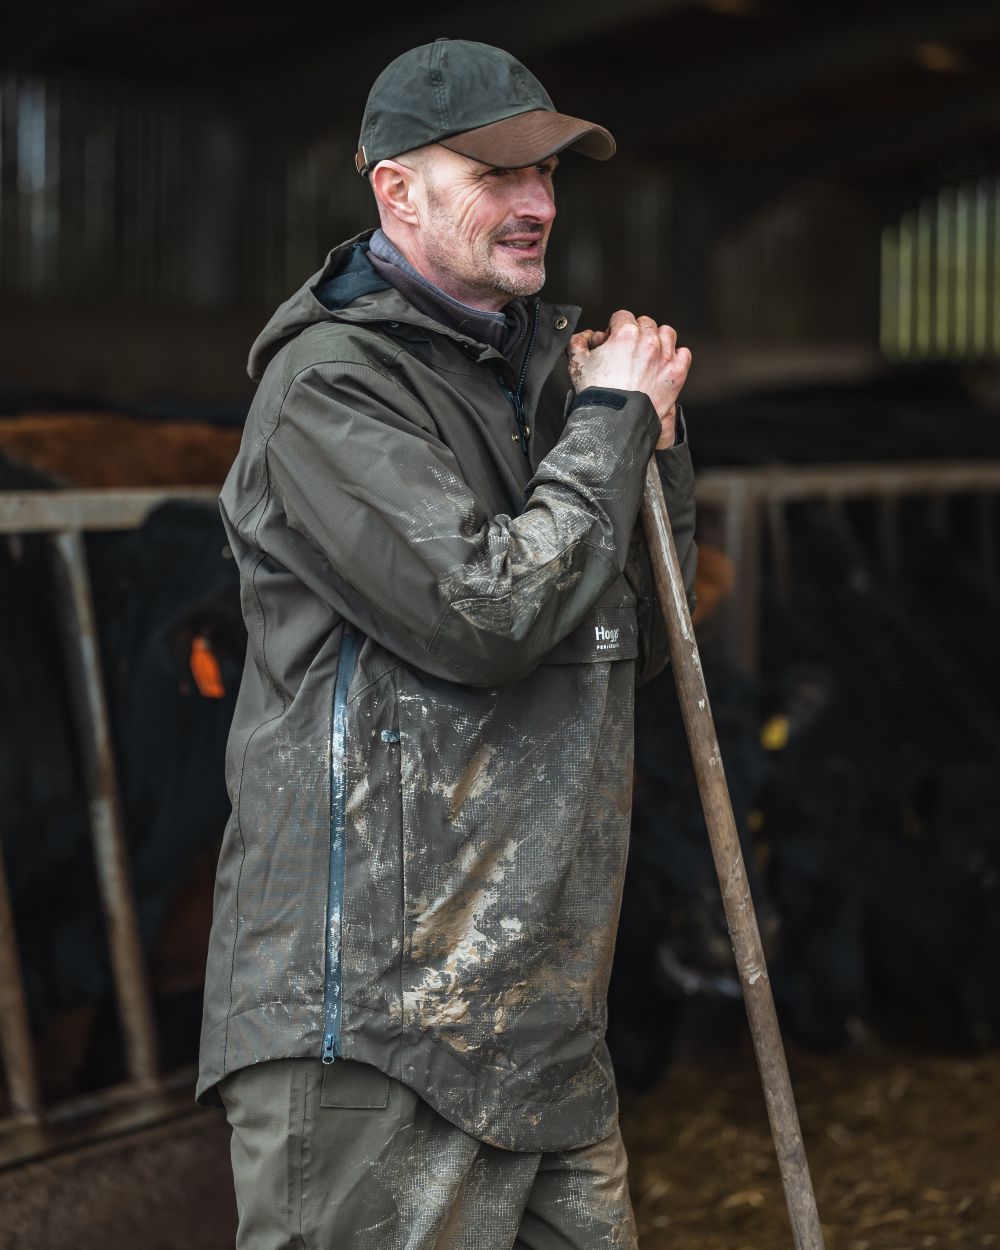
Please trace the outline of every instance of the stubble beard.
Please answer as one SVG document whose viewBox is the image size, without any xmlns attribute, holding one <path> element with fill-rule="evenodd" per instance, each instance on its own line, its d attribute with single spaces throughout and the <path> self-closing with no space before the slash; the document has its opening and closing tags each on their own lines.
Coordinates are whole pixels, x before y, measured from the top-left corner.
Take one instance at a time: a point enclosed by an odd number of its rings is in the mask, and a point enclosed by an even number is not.
<svg viewBox="0 0 1000 1250">
<path fill-rule="evenodd" d="M 511 268 L 498 264 L 495 247 L 510 229 L 502 227 L 477 244 L 464 265 L 455 265 L 459 257 L 454 242 L 460 237 L 456 224 L 445 206 L 431 191 L 428 196 L 432 229 L 424 243 L 425 254 L 438 273 L 457 289 L 472 295 L 487 292 L 512 298 L 521 298 L 537 294 L 543 286 L 546 278 L 544 259 L 517 262 L 513 252 Z"/>
<path fill-rule="evenodd" d="M 515 262 L 516 267 L 513 271 L 501 267 L 495 263 L 492 244 L 487 250 L 487 260 L 484 269 L 493 287 L 497 292 L 514 298 L 531 296 L 538 293 L 544 285 L 546 275 L 545 270 L 544 257 L 538 260 Z"/>
</svg>

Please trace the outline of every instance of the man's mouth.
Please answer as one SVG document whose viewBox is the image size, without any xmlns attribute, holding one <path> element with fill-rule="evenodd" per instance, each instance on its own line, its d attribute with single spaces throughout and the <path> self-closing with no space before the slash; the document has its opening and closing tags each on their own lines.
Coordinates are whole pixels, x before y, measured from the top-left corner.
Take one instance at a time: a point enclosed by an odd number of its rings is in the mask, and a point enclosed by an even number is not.
<svg viewBox="0 0 1000 1250">
<path fill-rule="evenodd" d="M 530 236 L 517 236 L 503 238 L 497 241 L 497 245 L 503 248 L 508 249 L 526 258 L 540 257 L 544 250 L 543 238 L 540 234 Z"/>
</svg>

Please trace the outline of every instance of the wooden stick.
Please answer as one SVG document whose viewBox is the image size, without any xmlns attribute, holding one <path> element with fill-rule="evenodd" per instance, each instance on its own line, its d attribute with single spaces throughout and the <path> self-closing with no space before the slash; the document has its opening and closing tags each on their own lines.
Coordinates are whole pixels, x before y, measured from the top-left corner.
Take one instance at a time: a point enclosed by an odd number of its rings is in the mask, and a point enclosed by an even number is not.
<svg viewBox="0 0 1000 1250">
<path fill-rule="evenodd" d="M 782 1179 L 796 1250 L 823 1250 L 823 1237 L 759 932 L 682 577 L 670 527 L 655 457 L 647 470 L 642 508 L 645 532 L 668 638 L 672 665 L 739 975 Z"/>
</svg>

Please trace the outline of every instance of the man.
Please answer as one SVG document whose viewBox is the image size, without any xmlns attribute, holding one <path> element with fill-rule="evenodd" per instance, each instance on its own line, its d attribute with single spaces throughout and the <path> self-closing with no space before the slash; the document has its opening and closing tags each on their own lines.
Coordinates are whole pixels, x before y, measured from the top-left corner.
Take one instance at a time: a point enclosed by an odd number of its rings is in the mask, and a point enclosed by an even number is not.
<svg viewBox="0 0 1000 1250">
<path fill-rule="evenodd" d="M 374 83 L 363 122 L 357 168 L 371 181 L 383 227 L 344 244 L 276 314 L 253 348 L 250 371 L 261 382 L 221 504 L 241 576 L 250 647 L 228 752 L 233 811 L 220 861 L 207 986 L 199 1098 L 218 1088 L 232 1126 L 241 1249 L 464 1250 L 631 1246 L 635 1242 L 605 1029 L 605 999 L 627 846 L 634 683 L 664 663 L 663 639 L 637 516 L 645 469 L 655 449 L 688 582 L 693 572 L 692 474 L 686 446 L 676 444 L 676 402 L 691 360 L 669 327 L 619 311 L 606 331 L 572 334 L 578 310 L 539 303 L 558 152 L 570 147 L 606 159 L 615 145 L 603 128 L 558 114 L 539 83 L 505 51 L 472 42 L 440 40 L 402 55 Z"/>
</svg>

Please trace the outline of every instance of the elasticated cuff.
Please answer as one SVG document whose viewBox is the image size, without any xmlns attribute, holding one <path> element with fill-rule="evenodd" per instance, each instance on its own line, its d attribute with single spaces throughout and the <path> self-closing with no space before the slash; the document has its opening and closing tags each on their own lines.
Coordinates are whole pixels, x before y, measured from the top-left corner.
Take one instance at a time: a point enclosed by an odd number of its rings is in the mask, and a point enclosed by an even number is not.
<svg viewBox="0 0 1000 1250">
<path fill-rule="evenodd" d="M 588 387 L 576 395 L 571 402 L 569 409 L 570 413 L 581 406 L 599 406 L 608 407 L 619 411 L 625 408 L 628 401 L 628 392 L 620 390 L 595 387 Z"/>
</svg>

